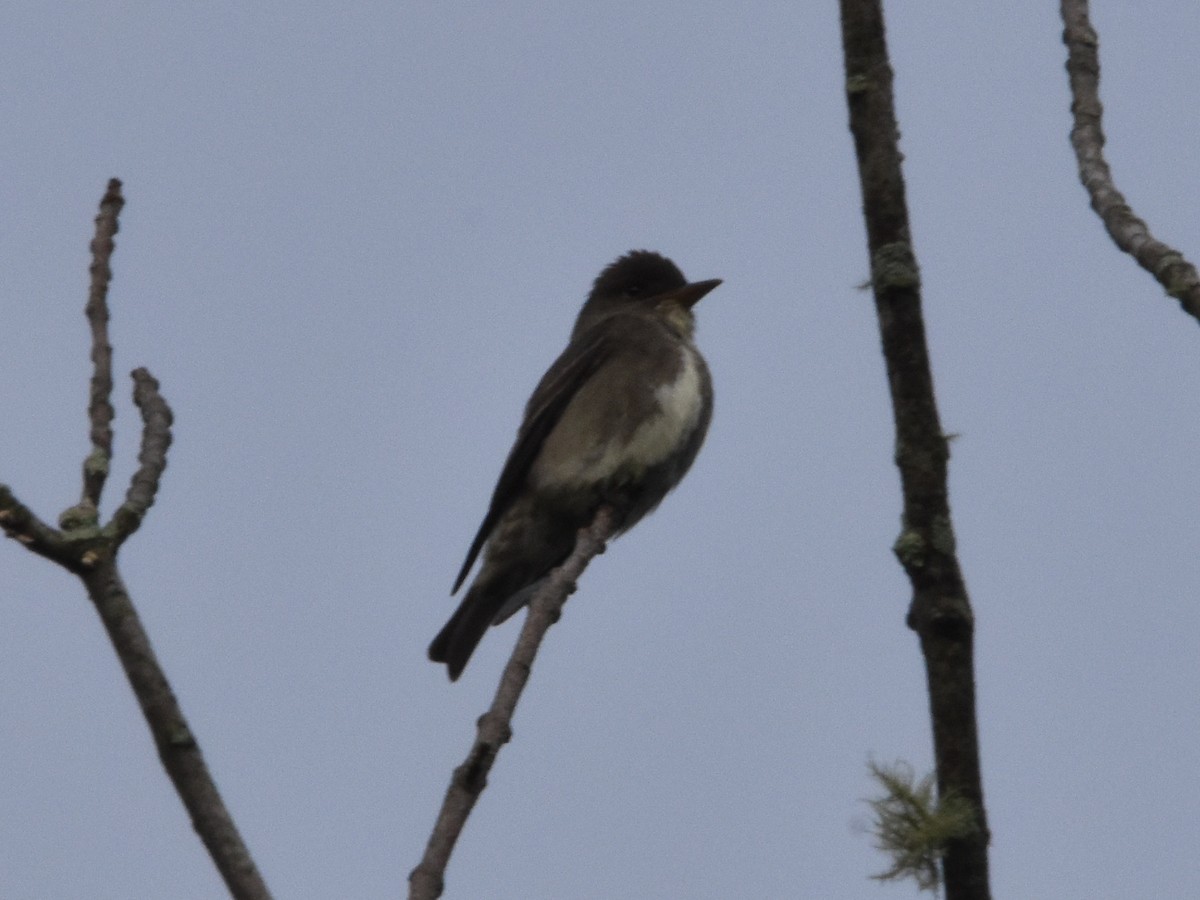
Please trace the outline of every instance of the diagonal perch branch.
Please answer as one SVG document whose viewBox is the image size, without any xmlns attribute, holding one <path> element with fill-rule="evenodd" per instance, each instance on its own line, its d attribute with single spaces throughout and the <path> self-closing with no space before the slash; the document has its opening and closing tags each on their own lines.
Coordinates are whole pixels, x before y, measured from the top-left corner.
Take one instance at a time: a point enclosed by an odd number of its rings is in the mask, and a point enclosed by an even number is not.
<svg viewBox="0 0 1200 900">
<path fill-rule="evenodd" d="M 529 676 L 534 658 L 549 627 L 558 620 L 565 602 L 588 563 L 605 548 L 606 543 L 613 535 L 613 517 L 611 508 L 601 507 L 590 525 L 578 532 L 574 550 L 562 566 L 554 570 L 531 599 L 527 616 L 490 708 L 478 721 L 476 739 L 464 762 L 455 769 L 422 860 L 410 874 L 409 900 L 432 900 L 442 895 L 445 869 L 465 822 L 486 785 L 489 772 L 501 748 L 511 737 L 511 723 L 515 708 Z"/>
<path fill-rule="evenodd" d="M 1063 40 L 1068 50 L 1067 70 L 1072 98 L 1073 125 L 1070 137 L 1077 159 L 1080 179 L 1089 194 L 1091 204 L 1119 249 L 1130 255 L 1163 286 L 1167 293 L 1178 300 L 1185 312 L 1200 320 L 1200 278 L 1195 267 L 1177 250 L 1154 238 L 1145 221 L 1137 217 L 1117 187 L 1103 153 L 1102 105 L 1099 96 L 1100 65 L 1098 52 L 1099 38 L 1090 22 L 1087 0 L 1061 0 L 1060 8 L 1064 26 Z"/>
</svg>

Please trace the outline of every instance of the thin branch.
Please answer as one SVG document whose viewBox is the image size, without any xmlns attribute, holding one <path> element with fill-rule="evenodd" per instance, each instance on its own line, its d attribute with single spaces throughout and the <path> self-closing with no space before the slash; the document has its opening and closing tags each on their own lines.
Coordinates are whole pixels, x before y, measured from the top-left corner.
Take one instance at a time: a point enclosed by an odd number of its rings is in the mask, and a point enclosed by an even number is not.
<svg viewBox="0 0 1200 900">
<path fill-rule="evenodd" d="M 947 841 L 943 864 L 947 900 L 985 900 L 989 897 L 986 816 L 983 801 L 975 710 L 973 659 L 973 616 L 956 553 L 947 489 L 948 444 L 938 417 L 921 309 L 920 278 L 909 227 L 883 15 L 880 0 L 840 0 L 850 125 L 856 149 L 872 270 L 872 283 L 893 408 L 896 436 L 895 457 L 900 473 L 904 502 L 902 531 L 893 547 L 914 588 L 907 623 L 918 633 L 926 666 L 939 796 L 959 796 L 973 807 L 977 826 L 970 836 Z"/>
<path fill-rule="evenodd" d="M 115 413 L 110 401 L 113 386 L 112 373 L 112 348 L 109 342 L 107 326 L 109 319 L 107 292 L 112 275 L 110 260 L 115 247 L 114 238 L 119 229 L 118 216 L 124 204 L 120 180 L 110 179 L 95 220 L 95 235 L 90 246 L 93 258 L 90 267 L 91 278 L 88 301 L 85 310 L 92 336 L 91 359 L 93 363 L 88 409 L 92 449 L 84 461 L 81 505 L 99 506 L 100 498 L 108 472 L 112 452 L 113 434 L 110 426 Z"/>
<path fill-rule="evenodd" d="M 409 900 L 433 900 L 442 894 L 446 866 L 466 820 L 487 783 L 487 776 L 501 748 L 512 737 L 511 722 L 515 709 L 529 676 L 535 656 L 548 629 L 560 616 L 563 605 L 589 562 L 604 549 L 613 532 L 612 510 L 602 506 L 590 525 L 578 532 L 574 550 L 562 566 L 554 570 L 531 599 L 527 616 L 490 708 L 478 721 L 476 739 L 464 762 L 455 770 L 422 860 L 410 874 Z"/>
<path fill-rule="evenodd" d="M 46 524 L 34 513 L 18 500 L 7 485 L 0 484 L 0 525 L 6 536 L 15 540 L 31 551 L 75 571 L 72 567 L 77 561 L 76 556 L 62 533 Z"/>
<path fill-rule="evenodd" d="M 167 461 L 166 454 L 172 440 L 170 428 L 173 421 L 172 412 L 158 390 L 159 384 L 145 368 L 139 368 L 130 373 L 135 383 L 134 400 L 142 416 L 144 427 L 138 460 L 141 465 L 133 477 L 124 502 L 117 510 L 107 528 L 113 535 L 118 545 L 137 529 L 154 500 Z"/>
<path fill-rule="evenodd" d="M 89 412 L 93 449 L 84 465 L 83 499 L 60 516 L 61 531 L 51 528 L 17 500 L 8 487 L 0 484 L 0 526 L 10 537 L 79 576 L 102 621 L 146 719 L 163 764 L 229 892 L 237 900 L 269 900 L 270 895 L 224 803 L 143 628 L 116 566 L 117 551 L 124 540 L 137 529 L 155 498 L 170 446 L 172 413 L 158 390 L 158 383 L 145 368 L 133 371 L 134 397 L 144 423 L 139 462 L 125 500 L 107 527 L 99 528 L 97 507 L 106 478 L 112 445 L 111 352 L 107 337 L 107 288 L 111 275 L 109 264 L 121 204 L 120 181 L 112 179 L 101 205 L 93 248 L 92 281 L 86 313 L 93 334 L 92 357 L 94 365 Z"/>
<path fill-rule="evenodd" d="M 269 900 L 270 894 L 221 798 L 193 735 L 156 657 L 119 574 L 113 556 L 106 556 L 82 577 L 88 593 L 108 634 L 147 722 L 163 765 L 190 815 L 194 829 L 208 849 L 232 896 L 241 900 Z"/>
<path fill-rule="evenodd" d="M 1100 65 L 1098 52 L 1099 38 L 1090 22 L 1087 0 L 1061 0 L 1061 15 L 1065 26 L 1063 40 L 1068 50 L 1067 70 L 1072 98 L 1073 125 L 1070 139 L 1076 155 L 1081 180 L 1089 195 L 1091 204 L 1119 249 L 1130 255 L 1163 286 L 1167 293 L 1178 300 L 1185 312 L 1200 320 L 1200 278 L 1195 267 L 1178 251 L 1153 237 L 1145 221 L 1137 217 L 1117 188 L 1103 154 L 1102 106 L 1099 96 Z"/>
</svg>

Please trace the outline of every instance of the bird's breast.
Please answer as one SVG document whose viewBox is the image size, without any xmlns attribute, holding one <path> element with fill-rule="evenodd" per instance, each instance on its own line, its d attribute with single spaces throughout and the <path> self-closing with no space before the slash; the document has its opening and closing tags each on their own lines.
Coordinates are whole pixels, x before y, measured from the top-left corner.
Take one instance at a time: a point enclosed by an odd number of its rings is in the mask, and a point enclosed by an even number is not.
<svg viewBox="0 0 1200 900">
<path fill-rule="evenodd" d="M 659 411 L 638 426 L 632 435 L 625 451 L 625 462 L 631 466 L 644 468 L 660 463 L 684 443 L 696 427 L 702 414 L 705 395 L 700 363 L 694 350 L 686 345 L 682 350 L 681 364 L 674 380 L 660 384 L 654 391 Z"/>
<path fill-rule="evenodd" d="M 550 436 L 533 472 L 536 484 L 546 489 L 565 488 L 613 480 L 637 479 L 646 470 L 664 462 L 688 443 L 704 414 L 707 392 L 705 366 L 691 346 L 680 344 L 679 359 L 668 379 L 652 385 L 646 377 L 633 384 L 621 378 L 609 383 L 602 377 L 576 398 Z"/>
</svg>

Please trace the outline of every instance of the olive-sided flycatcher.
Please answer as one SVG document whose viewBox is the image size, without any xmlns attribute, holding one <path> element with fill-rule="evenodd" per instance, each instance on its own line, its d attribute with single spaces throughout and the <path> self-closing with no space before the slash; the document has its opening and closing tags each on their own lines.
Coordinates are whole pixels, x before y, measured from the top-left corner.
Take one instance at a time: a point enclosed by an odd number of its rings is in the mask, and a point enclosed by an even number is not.
<svg viewBox="0 0 1200 900">
<path fill-rule="evenodd" d="M 501 623 L 527 603 L 540 582 L 572 552 L 578 529 L 590 523 L 601 504 L 612 507 L 617 534 L 629 529 L 654 508 L 681 479 L 695 459 L 710 422 L 713 401 L 709 370 L 693 341 L 693 305 L 722 282 L 718 279 L 689 283 L 674 262 L 652 251 L 632 251 L 613 262 L 599 274 L 573 328 L 568 345 L 542 378 L 527 405 L 517 436 L 495 487 L 491 503 L 451 591 L 458 591 L 481 550 L 485 548 L 482 566 L 463 601 L 429 647 L 429 659 L 447 664 L 450 679 L 456 681 L 489 625 Z"/>
</svg>

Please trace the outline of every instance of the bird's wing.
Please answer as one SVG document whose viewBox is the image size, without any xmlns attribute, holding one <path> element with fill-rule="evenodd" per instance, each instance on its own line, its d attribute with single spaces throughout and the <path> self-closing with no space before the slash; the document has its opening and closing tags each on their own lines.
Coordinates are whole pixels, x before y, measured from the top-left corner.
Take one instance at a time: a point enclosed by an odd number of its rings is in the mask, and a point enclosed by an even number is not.
<svg viewBox="0 0 1200 900">
<path fill-rule="evenodd" d="M 521 491 L 524 481 L 546 438 L 557 423 L 571 400 L 586 381 L 612 354 L 612 341 L 600 328 L 572 342 L 546 372 L 528 403 L 523 421 L 495 488 L 488 511 L 472 543 L 451 593 L 455 593 L 461 586 L 490 533 Z"/>
</svg>

